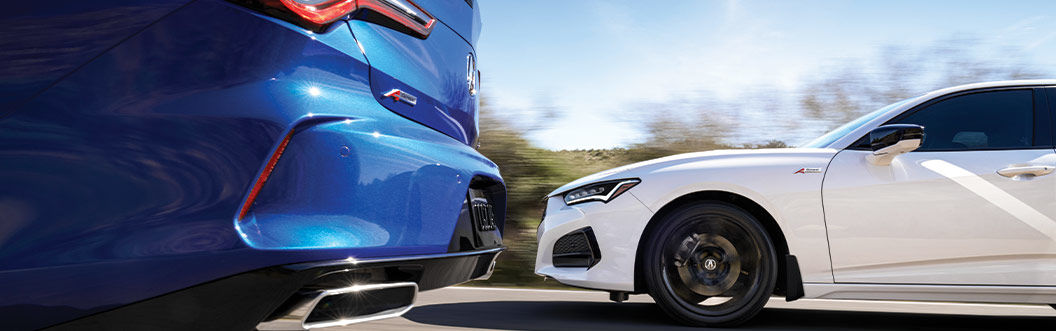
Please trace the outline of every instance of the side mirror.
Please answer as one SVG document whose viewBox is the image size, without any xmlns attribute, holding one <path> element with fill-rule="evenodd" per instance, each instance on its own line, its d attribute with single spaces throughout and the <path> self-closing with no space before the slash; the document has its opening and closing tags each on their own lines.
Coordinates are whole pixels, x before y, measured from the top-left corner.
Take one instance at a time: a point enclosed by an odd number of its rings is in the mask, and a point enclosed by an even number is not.
<svg viewBox="0 0 1056 331">
<path fill-rule="evenodd" d="M 869 162 L 875 165 L 882 166 L 890 165 L 894 158 L 902 154 L 918 149 L 922 144 L 924 137 L 924 127 L 919 125 L 909 124 L 894 124 L 881 126 L 873 130 L 869 134 L 869 141 L 873 153 L 866 157 Z"/>
</svg>

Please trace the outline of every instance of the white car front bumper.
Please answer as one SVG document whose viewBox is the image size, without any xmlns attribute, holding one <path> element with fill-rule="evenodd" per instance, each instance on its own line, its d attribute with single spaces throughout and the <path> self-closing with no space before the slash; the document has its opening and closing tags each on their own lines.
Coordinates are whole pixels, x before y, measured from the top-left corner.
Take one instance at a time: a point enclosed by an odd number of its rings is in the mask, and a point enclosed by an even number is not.
<svg viewBox="0 0 1056 331">
<path fill-rule="evenodd" d="M 537 274 L 553 278 L 563 284 L 586 288 L 617 291 L 634 291 L 634 269 L 637 249 L 640 238 L 653 213 L 629 191 L 606 203 L 596 201 L 567 206 L 560 195 L 548 199 L 544 219 L 538 229 L 537 238 L 539 243 L 535 269 Z M 590 226 L 595 237 L 600 258 L 596 264 L 590 267 L 555 267 L 553 261 L 554 246 L 560 237 Z"/>
</svg>

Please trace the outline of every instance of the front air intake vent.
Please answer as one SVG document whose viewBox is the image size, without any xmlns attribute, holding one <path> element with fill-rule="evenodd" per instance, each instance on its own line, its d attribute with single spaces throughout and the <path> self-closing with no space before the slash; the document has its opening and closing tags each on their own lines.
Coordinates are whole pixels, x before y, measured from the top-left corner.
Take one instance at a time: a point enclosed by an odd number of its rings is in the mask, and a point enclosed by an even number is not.
<svg viewBox="0 0 1056 331">
<path fill-rule="evenodd" d="M 590 254 L 590 246 L 587 237 L 581 233 L 577 232 L 572 234 L 566 235 L 560 238 L 556 241 L 553 252 L 556 255 L 561 255 L 573 253 L 578 254 Z"/>
<path fill-rule="evenodd" d="M 584 267 L 589 268 L 597 264 L 600 260 L 601 256 L 596 239 L 592 230 L 589 226 L 572 232 L 563 236 L 556 241 L 553 248 L 552 260 L 555 267 Z"/>
</svg>

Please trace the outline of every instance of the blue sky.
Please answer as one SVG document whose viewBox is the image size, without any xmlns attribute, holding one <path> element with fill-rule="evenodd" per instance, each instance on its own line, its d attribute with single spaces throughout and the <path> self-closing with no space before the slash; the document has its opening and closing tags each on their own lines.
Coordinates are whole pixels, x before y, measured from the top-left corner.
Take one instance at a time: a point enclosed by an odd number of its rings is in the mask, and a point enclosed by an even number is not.
<svg viewBox="0 0 1056 331">
<path fill-rule="evenodd" d="M 978 52 L 997 61 L 1008 61 L 997 49 L 1015 49 L 1025 60 L 1042 68 L 1056 68 L 1056 1 L 721 1 L 481 0 L 483 31 L 477 48 L 485 96 L 500 116 L 529 130 L 532 141 L 549 149 L 602 148 L 625 145 L 645 139 L 637 122 L 626 117 L 636 104 L 669 101 L 688 94 L 706 93 L 720 99 L 744 98 L 744 90 L 761 86 L 778 91 L 797 91 L 808 76 L 849 59 L 875 60 L 884 45 L 920 49 L 949 38 L 976 38 L 988 46 Z M 545 117 L 546 112 L 557 113 L 557 118 Z M 813 128 L 811 132 L 821 132 L 826 128 Z M 804 137 L 778 137 L 784 140 Z"/>
</svg>

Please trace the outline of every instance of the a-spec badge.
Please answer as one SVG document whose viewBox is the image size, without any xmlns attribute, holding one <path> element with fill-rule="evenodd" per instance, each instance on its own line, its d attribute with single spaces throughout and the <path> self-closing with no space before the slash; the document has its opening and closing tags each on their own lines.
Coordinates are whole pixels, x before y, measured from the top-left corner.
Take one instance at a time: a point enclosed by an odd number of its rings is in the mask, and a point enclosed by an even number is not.
<svg viewBox="0 0 1056 331">
<path fill-rule="evenodd" d="M 819 168 L 800 168 L 800 169 L 794 172 L 793 174 L 812 174 L 821 173 L 823 169 Z"/>
<path fill-rule="evenodd" d="M 403 102 L 411 106 L 415 106 L 417 101 L 417 97 L 413 95 L 398 89 L 392 89 L 392 90 L 382 95 L 387 98 L 391 98 L 398 102 Z"/>
</svg>

